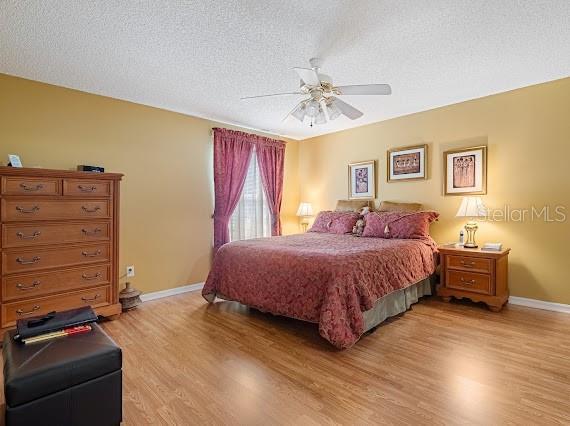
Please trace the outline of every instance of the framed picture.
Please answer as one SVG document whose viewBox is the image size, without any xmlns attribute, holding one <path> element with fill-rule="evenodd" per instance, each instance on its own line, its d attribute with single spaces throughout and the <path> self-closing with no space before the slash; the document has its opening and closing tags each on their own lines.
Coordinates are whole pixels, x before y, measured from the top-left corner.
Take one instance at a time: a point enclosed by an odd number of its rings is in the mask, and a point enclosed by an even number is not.
<svg viewBox="0 0 570 426">
<path fill-rule="evenodd" d="M 376 196 L 375 181 L 376 183 L 375 168 L 375 160 L 369 161 L 350 163 L 348 167 L 349 175 L 349 199 L 374 199 Z"/>
<path fill-rule="evenodd" d="M 387 158 L 387 178 L 388 182 L 407 180 L 426 179 L 427 175 L 426 167 L 427 161 L 427 145 L 423 145 L 413 146 L 394 149 L 388 151 Z"/>
<path fill-rule="evenodd" d="M 23 167 L 20 159 L 18 155 L 13 154 L 9 154 L 8 157 L 9 163 L 11 166 L 12 167 L 21 168 Z"/>
<path fill-rule="evenodd" d="M 487 193 L 487 146 L 479 146 L 465 149 L 447 151 L 444 153 L 445 195 L 483 195 Z"/>
</svg>

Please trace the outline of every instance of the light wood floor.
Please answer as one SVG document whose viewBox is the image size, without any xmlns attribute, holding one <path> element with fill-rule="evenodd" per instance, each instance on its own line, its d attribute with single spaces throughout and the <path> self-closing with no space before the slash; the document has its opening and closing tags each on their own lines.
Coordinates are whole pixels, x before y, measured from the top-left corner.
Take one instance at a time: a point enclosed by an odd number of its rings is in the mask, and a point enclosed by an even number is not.
<svg viewBox="0 0 570 426">
<path fill-rule="evenodd" d="M 446 304 L 434 298 L 424 299 L 410 311 L 386 323 L 347 351 L 337 351 L 318 335 L 317 326 L 257 312 L 231 302 L 221 302 L 209 307 L 197 292 L 150 302 L 112 322 L 105 323 L 104 327 L 124 350 L 123 408 L 125 425 L 162 424 L 225 424 L 264 425 L 274 424 L 307 425 L 342 423 L 349 424 L 570 424 L 570 315 L 510 306 L 495 315 L 479 305 L 462 303 Z"/>
</svg>

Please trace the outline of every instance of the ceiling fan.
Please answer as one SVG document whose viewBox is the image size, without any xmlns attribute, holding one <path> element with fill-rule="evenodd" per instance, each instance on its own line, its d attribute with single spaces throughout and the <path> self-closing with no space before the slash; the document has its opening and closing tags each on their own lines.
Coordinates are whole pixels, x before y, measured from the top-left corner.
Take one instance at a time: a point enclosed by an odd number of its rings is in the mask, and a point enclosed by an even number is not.
<svg viewBox="0 0 570 426">
<path fill-rule="evenodd" d="M 311 68 L 292 68 L 300 76 L 300 91 L 242 97 L 242 100 L 288 95 L 304 95 L 309 97 L 299 102 L 285 117 L 293 116 L 303 123 L 307 118 L 311 127 L 315 124 L 325 124 L 329 120 L 334 120 L 342 114 L 352 120 L 360 118 L 364 113 L 336 97 L 346 95 L 391 95 L 391 86 L 387 84 L 377 84 L 334 86 L 331 77 L 320 72 L 321 62 L 317 57 L 309 60 Z"/>
</svg>

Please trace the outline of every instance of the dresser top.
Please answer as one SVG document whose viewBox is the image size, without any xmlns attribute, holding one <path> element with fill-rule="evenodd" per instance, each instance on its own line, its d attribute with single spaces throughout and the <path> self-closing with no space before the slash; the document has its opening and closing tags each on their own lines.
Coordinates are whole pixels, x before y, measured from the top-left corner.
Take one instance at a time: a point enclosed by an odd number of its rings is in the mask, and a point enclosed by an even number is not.
<svg viewBox="0 0 570 426">
<path fill-rule="evenodd" d="M 34 177 L 56 177 L 80 179 L 116 180 L 121 180 L 124 174 L 118 173 L 102 173 L 67 170 L 61 170 L 37 168 L 18 168 L 14 167 L 0 166 L 0 176 Z"/>
</svg>

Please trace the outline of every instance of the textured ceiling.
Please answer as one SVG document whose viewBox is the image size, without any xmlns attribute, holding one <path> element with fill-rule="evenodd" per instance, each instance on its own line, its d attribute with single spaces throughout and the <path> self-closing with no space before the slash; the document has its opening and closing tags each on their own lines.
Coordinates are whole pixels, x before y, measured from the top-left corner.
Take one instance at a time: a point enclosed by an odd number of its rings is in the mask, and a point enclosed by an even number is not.
<svg viewBox="0 0 570 426">
<path fill-rule="evenodd" d="M 343 1 L 322 0 L 304 1 L 261 0 L 157 1 L 112 0 L 0 0 L 0 72 L 252 128 L 301 139 L 563 77 L 570 76 L 570 1 L 457 0 Z M 336 84 L 391 83 L 393 90 L 392 96 L 346 96 L 342 98 L 363 111 L 365 116 L 355 121 L 342 117 L 331 123 L 311 128 L 291 118 L 281 121 L 299 99 L 295 96 L 244 101 L 238 99 L 243 96 L 295 90 L 299 83 L 292 66 L 308 67 L 308 59 L 315 56 L 323 59 L 323 72 L 332 76 Z"/>
</svg>

